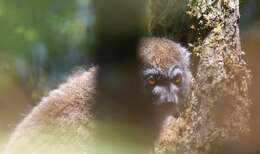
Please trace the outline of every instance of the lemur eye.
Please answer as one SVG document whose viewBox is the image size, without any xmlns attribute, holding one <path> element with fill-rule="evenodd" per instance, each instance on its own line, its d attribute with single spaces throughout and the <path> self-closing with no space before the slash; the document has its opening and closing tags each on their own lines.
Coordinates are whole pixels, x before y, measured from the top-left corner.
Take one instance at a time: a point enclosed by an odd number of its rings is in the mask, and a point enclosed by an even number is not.
<svg viewBox="0 0 260 154">
<path fill-rule="evenodd" d="M 150 86 L 154 86 L 155 85 L 157 81 L 155 76 L 154 75 L 150 75 L 147 77 L 147 81 Z"/>
<path fill-rule="evenodd" d="M 182 83 L 182 75 L 180 74 L 176 74 L 178 75 L 174 76 L 173 81 L 174 84 L 179 85 Z"/>
</svg>

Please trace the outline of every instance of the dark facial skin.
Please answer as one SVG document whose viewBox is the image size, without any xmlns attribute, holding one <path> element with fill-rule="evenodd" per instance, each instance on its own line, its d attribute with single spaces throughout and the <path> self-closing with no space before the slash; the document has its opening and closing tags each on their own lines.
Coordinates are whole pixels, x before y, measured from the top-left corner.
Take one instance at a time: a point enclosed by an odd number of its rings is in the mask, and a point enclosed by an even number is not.
<svg viewBox="0 0 260 154">
<path fill-rule="evenodd" d="M 177 66 L 174 65 L 168 69 L 163 70 L 152 67 L 144 69 L 143 76 L 144 74 L 144 79 L 146 90 L 150 95 L 153 99 L 153 102 L 156 108 L 160 111 L 165 113 L 166 114 L 173 114 L 174 116 L 178 116 L 178 112 L 179 108 L 180 107 L 185 104 L 186 88 L 187 84 L 185 80 L 187 75 L 185 73 L 182 67 L 177 65 Z"/>
</svg>

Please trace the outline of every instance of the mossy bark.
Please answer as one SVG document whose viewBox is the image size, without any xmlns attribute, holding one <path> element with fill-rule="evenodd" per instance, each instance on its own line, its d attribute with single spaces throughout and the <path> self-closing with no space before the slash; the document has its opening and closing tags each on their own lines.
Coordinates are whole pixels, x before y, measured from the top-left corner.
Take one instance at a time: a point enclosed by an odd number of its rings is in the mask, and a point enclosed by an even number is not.
<svg viewBox="0 0 260 154">
<path fill-rule="evenodd" d="M 249 109 L 251 102 L 248 96 L 248 87 L 250 80 L 250 73 L 243 58 L 244 54 L 241 48 L 239 32 L 239 20 L 240 16 L 239 9 L 239 0 L 190 0 L 188 1 L 183 1 L 182 6 L 186 5 L 185 13 L 187 18 L 183 23 L 186 27 L 186 31 L 175 29 L 170 37 L 177 36 L 177 40 L 185 43 L 192 53 L 193 60 L 193 64 L 192 68 L 194 77 L 191 96 L 185 111 L 176 121 L 172 121 L 170 125 L 164 127 L 155 149 L 157 154 L 174 153 L 190 153 L 194 154 L 213 153 L 225 153 L 227 149 L 230 153 L 236 153 L 232 147 L 236 144 L 241 143 L 242 138 L 248 134 L 249 130 Z M 169 30 L 169 27 L 176 27 L 173 23 L 180 23 L 181 18 L 177 18 L 171 13 L 167 12 L 175 9 L 173 5 L 171 9 L 166 10 L 162 7 L 156 8 L 161 10 L 153 10 L 161 2 L 158 0 L 152 0 L 151 6 L 152 10 L 151 27 L 151 32 L 156 35 L 168 36 L 162 33 L 158 34 L 158 24 L 160 29 L 165 29 Z M 167 16 L 160 20 L 159 19 L 157 12 L 163 12 Z M 168 20 L 173 15 L 173 20 L 161 22 L 161 20 Z M 175 0 L 167 0 L 170 2 Z M 166 25 L 160 23 L 168 23 Z M 179 37 L 182 35 L 187 37 Z"/>
</svg>

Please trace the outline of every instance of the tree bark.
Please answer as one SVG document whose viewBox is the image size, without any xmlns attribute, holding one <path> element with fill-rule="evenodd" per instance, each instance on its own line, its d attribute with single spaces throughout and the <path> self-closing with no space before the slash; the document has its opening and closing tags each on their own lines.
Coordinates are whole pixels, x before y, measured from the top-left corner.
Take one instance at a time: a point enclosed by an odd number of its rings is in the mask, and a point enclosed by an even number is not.
<svg viewBox="0 0 260 154">
<path fill-rule="evenodd" d="M 191 96 L 185 111 L 176 121 L 172 121 L 170 125 L 165 126 L 157 143 L 155 150 L 157 154 L 174 153 L 190 153 L 194 154 L 219 153 L 237 153 L 242 151 L 236 151 L 235 146 L 243 145 L 241 139 L 249 133 L 249 109 L 251 102 L 248 96 L 248 86 L 251 78 L 250 73 L 243 58 L 244 54 L 241 48 L 239 32 L 239 20 L 240 16 L 239 9 L 239 0 L 190 0 L 188 1 L 183 1 L 181 5 L 186 5 L 185 13 L 189 20 L 187 20 L 182 24 L 188 27 L 185 32 L 181 31 L 179 32 L 175 29 L 170 37 L 177 36 L 177 40 L 186 44 L 192 53 L 193 61 L 193 75 L 194 77 Z M 155 10 L 157 4 L 161 4 L 159 0 L 151 0 L 151 7 L 152 15 L 151 22 L 151 32 L 156 35 L 166 36 L 160 32 L 158 33 L 159 24 L 161 29 L 169 29 L 169 27 L 174 27 L 174 23 L 180 23 L 180 18 L 174 18 L 171 10 L 175 9 L 173 5 L 171 9 L 166 10 L 162 7 L 156 8 L 161 10 Z M 166 17 L 161 20 L 168 19 L 173 16 L 171 21 L 162 23 L 156 12 L 166 12 Z M 161 2 L 175 3 L 179 0 L 165 0 Z M 179 37 L 184 34 L 186 38 Z"/>
</svg>

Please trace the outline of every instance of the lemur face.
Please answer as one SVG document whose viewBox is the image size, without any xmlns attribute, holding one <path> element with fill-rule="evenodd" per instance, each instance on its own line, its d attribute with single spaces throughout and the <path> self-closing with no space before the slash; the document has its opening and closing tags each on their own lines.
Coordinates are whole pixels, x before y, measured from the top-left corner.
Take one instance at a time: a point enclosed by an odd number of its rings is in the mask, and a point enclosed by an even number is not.
<svg viewBox="0 0 260 154">
<path fill-rule="evenodd" d="M 191 75 L 189 68 L 189 52 L 178 44 L 174 42 L 167 39 L 159 38 L 150 38 L 144 40 L 141 45 L 141 57 L 143 64 L 143 76 L 145 88 L 152 98 L 153 100 L 153 104 L 157 107 L 155 108 L 166 110 L 166 112 L 179 109 L 186 103 L 189 93 L 190 89 L 190 85 Z"/>
<path fill-rule="evenodd" d="M 153 103 L 158 106 L 167 104 L 175 106 L 176 105 L 181 105 L 183 104 L 185 100 L 188 83 L 187 82 L 187 73 L 186 75 L 182 67 L 182 66 L 177 65 L 177 66 L 174 65 L 169 68 L 164 70 L 163 70 L 159 68 L 149 68 L 145 69 L 143 73 L 144 77 L 145 86 L 147 90 L 151 95 L 153 98 Z"/>
</svg>

